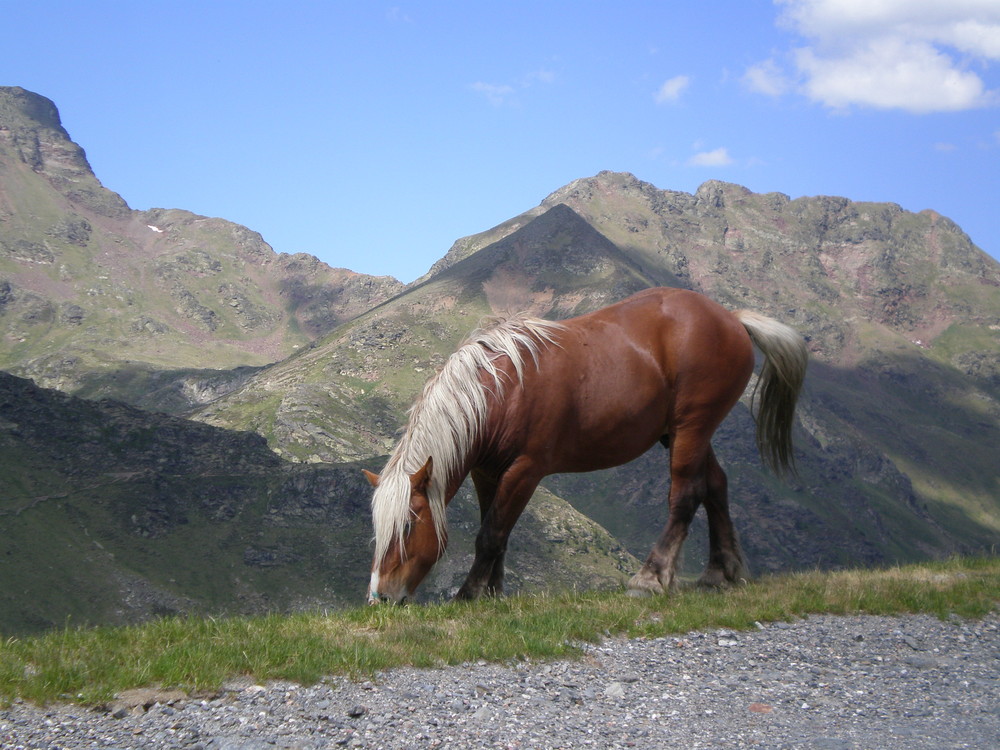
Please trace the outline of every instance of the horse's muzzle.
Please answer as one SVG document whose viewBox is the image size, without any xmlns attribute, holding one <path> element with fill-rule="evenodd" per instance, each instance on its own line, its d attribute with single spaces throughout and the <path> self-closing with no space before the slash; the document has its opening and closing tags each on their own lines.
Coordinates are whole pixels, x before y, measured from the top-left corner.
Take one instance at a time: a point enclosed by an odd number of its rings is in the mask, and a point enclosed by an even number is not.
<svg viewBox="0 0 1000 750">
<path fill-rule="evenodd" d="M 398 599 L 394 599 L 393 597 L 374 591 L 370 591 L 368 595 L 368 606 L 374 606 L 382 604 L 393 604 L 402 605 L 407 602 L 408 597 L 405 595 Z"/>
</svg>

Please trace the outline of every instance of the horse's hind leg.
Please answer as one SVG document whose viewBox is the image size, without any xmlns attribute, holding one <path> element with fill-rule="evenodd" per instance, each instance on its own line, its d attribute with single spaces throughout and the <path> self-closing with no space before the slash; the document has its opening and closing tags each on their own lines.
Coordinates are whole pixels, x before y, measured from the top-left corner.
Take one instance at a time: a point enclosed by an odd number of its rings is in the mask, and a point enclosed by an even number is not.
<svg viewBox="0 0 1000 750">
<path fill-rule="evenodd" d="M 671 483 L 669 498 L 669 513 L 667 525 L 641 569 L 629 582 L 628 591 L 634 595 L 661 594 L 669 591 L 675 587 L 677 561 L 690 524 L 698 507 L 707 498 L 707 467 L 708 445 L 706 440 L 692 436 L 676 435 L 670 443 Z"/>
<path fill-rule="evenodd" d="M 745 562 L 736 532 L 729 514 L 727 478 L 710 447 L 707 459 L 707 491 L 704 501 L 709 527 L 709 557 L 707 565 L 698 582 L 700 585 L 715 587 L 737 582 L 748 577 Z"/>
</svg>

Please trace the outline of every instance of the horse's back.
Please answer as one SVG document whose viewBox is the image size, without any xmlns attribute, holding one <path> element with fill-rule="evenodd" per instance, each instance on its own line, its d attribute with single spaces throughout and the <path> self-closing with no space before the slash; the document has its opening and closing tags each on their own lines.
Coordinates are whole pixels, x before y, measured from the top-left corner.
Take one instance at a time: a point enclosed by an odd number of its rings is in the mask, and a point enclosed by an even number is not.
<svg viewBox="0 0 1000 750">
<path fill-rule="evenodd" d="M 672 378 L 721 369 L 737 377 L 744 370 L 748 379 L 753 360 L 752 342 L 745 328 L 733 314 L 706 296 L 689 290 L 673 288 L 650 288 L 605 308 L 563 322 L 572 330 L 576 329 L 582 335 L 592 335 L 591 346 L 603 335 L 606 346 L 639 348 L 653 357 L 663 373 Z"/>
<path fill-rule="evenodd" d="M 549 456 L 558 456 L 559 471 L 589 470 L 597 465 L 612 466 L 632 460 L 673 430 L 678 421 L 703 423 L 710 434 L 742 393 L 753 367 L 753 348 L 745 329 L 731 313 L 702 295 L 679 289 L 649 289 L 603 309 L 564 321 L 555 344 L 540 352 L 537 369 L 527 368 L 523 389 L 511 393 L 510 407 L 521 415 L 524 439 Z"/>
</svg>

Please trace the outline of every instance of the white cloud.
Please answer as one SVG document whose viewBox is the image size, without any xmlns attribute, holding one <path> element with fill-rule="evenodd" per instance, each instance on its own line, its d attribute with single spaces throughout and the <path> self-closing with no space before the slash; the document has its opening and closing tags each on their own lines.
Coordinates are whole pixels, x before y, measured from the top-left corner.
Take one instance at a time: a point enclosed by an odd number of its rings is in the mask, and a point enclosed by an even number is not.
<svg viewBox="0 0 1000 750">
<path fill-rule="evenodd" d="M 678 75 L 664 82 L 657 92 L 654 95 L 654 100 L 659 104 L 665 104 L 677 102 L 683 92 L 690 84 L 690 78 L 685 75 Z"/>
<path fill-rule="evenodd" d="M 470 89 L 484 96 L 493 106 L 499 106 L 516 103 L 515 95 L 520 90 L 528 89 L 537 84 L 546 85 L 554 83 L 557 77 L 555 73 L 545 68 L 526 74 L 517 85 L 503 84 L 493 84 L 479 81 L 470 85 Z"/>
<path fill-rule="evenodd" d="M 393 23 L 413 23 L 413 19 L 408 13 L 398 6 L 392 6 L 386 12 L 386 16 L 387 20 Z"/>
<path fill-rule="evenodd" d="M 952 60 L 929 44 L 886 37 L 870 41 L 866 46 L 852 50 L 850 55 L 835 57 L 822 57 L 810 49 L 800 50 L 796 56 L 797 65 L 807 78 L 802 89 L 811 98 L 833 108 L 844 108 L 856 103 L 882 109 L 901 109 L 916 113 L 963 110 L 984 105 L 988 99 L 982 81 L 976 74 L 956 68 Z"/>
<path fill-rule="evenodd" d="M 790 53 L 792 72 L 786 73 L 773 58 L 748 68 L 743 80 L 751 90 L 773 96 L 784 94 L 795 77 L 798 91 L 826 106 L 841 109 L 856 105 L 921 113 L 965 110 L 1000 103 L 1000 92 L 989 90 L 977 71 L 1000 61 L 1000 3 L 995 0 L 795 0 L 775 0 L 783 8 L 778 23 L 805 37 L 806 45 Z"/>
<path fill-rule="evenodd" d="M 946 43 L 968 53 L 995 58 L 1000 50 L 1000 4 L 993 0 L 853 0 L 776 0 L 785 9 L 780 20 L 805 36 L 821 43 L 837 43 L 854 38 L 899 34 L 912 38 Z"/>
<path fill-rule="evenodd" d="M 552 84 L 556 79 L 556 75 L 553 71 L 545 69 L 540 69 L 526 75 L 523 86 L 527 87 L 535 83 L 546 84 Z"/>
<path fill-rule="evenodd" d="M 715 167 L 732 165 L 733 161 L 726 147 L 721 147 L 713 150 L 700 152 L 691 157 L 686 164 L 689 166 L 702 167 Z"/>
<path fill-rule="evenodd" d="M 742 79 L 745 85 L 752 91 L 770 96 L 779 96 L 787 92 L 790 87 L 790 82 L 773 59 L 769 59 L 748 68 Z"/>
<path fill-rule="evenodd" d="M 995 21 L 991 24 L 975 20 L 968 20 L 951 24 L 941 35 L 942 40 L 963 52 L 987 59 L 996 60 L 1000 59 L 1000 23 Z"/>
<path fill-rule="evenodd" d="M 483 82 L 475 82 L 470 87 L 472 90 L 485 96 L 488 101 L 495 106 L 499 106 L 505 103 L 516 91 L 513 86 L 502 84 L 491 84 Z"/>
</svg>

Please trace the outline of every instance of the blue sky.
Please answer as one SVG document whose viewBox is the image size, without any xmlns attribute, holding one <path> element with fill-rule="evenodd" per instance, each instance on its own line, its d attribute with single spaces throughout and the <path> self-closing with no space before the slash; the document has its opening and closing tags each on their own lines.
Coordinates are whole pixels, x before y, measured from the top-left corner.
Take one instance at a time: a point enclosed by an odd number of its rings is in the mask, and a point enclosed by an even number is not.
<svg viewBox="0 0 1000 750">
<path fill-rule="evenodd" d="M 278 252 L 308 252 L 335 266 L 411 280 L 425 272 L 459 237 L 481 231 L 534 206 L 559 186 L 603 170 L 628 171 L 660 188 L 693 192 L 705 179 L 724 179 L 757 191 L 895 202 L 912 211 L 932 208 L 957 221 L 981 249 L 1000 258 L 1000 0 L 738 0 L 659 2 L 375 2 L 211 2 L 0 0 L 0 85 L 18 85 L 53 99 L 72 138 L 84 148 L 98 177 L 134 208 L 171 207 L 236 221 L 260 232 Z"/>
</svg>

